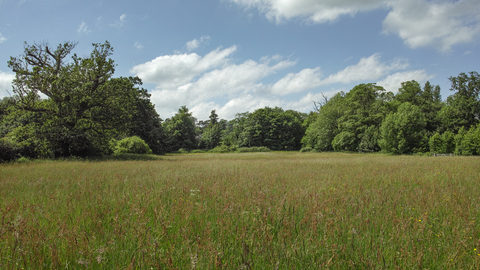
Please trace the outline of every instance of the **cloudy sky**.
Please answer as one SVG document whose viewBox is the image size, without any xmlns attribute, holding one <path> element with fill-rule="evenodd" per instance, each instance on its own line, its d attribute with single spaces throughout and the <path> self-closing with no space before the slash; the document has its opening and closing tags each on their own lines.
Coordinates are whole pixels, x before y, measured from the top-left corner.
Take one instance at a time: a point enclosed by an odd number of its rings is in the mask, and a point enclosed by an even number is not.
<svg viewBox="0 0 480 270">
<path fill-rule="evenodd" d="M 113 58 L 117 64 L 115 76 L 139 76 L 152 95 L 151 99 L 161 117 L 165 119 L 173 115 L 181 105 L 186 105 L 198 119 L 207 119 L 212 109 L 216 109 L 221 118 L 232 119 L 236 113 L 250 111 L 267 106 L 309 112 L 313 107 L 312 101 L 320 100 L 321 93 L 331 96 L 338 91 L 347 91 L 357 84 L 374 82 L 395 93 L 402 81 L 416 80 L 422 83 L 428 81 L 441 86 L 444 100 L 451 92 L 448 77 L 457 75 L 462 72 L 479 71 L 480 49 L 480 1 L 476 0 L 198 0 L 152 0 L 146 1 L 102 0 L 0 0 L 0 97 L 7 96 L 11 89 L 12 72 L 7 65 L 8 57 L 22 54 L 23 43 L 46 42 L 57 44 L 69 41 L 79 42 L 74 52 L 85 57 L 92 51 L 91 43 L 102 43 L 107 39 L 114 48 Z"/>
</svg>

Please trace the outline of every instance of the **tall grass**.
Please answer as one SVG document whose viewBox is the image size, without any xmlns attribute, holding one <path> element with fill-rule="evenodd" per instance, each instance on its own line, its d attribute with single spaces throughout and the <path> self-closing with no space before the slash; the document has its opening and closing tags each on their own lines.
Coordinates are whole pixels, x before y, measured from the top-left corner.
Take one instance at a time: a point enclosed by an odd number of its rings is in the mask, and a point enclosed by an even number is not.
<svg viewBox="0 0 480 270">
<path fill-rule="evenodd" d="M 389 156 L 378 154 L 300 153 L 274 153 L 170 155 L 156 161 L 55 162 L 0 165 L 0 269 L 267 269 L 413 269 L 480 269 L 480 263 L 480 159 L 476 157 L 441 157 Z"/>
</svg>

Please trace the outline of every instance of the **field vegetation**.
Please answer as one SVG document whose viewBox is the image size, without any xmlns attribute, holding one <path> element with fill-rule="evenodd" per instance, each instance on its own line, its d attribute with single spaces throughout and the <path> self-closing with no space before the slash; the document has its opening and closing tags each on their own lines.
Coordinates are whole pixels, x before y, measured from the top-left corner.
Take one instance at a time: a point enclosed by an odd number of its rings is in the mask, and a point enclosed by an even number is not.
<svg viewBox="0 0 480 270">
<path fill-rule="evenodd" d="M 480 269 L 480 188 L 480 158 L 459 156 L 451 157 L 401 156 L 378 154 L 267 152 L 262 153 L 204 154 L 171 154 L 144 160 L 71 161 L 31 162 L 4 164 L 0 166 L 0 269 L 323 269 Z"/>
</svg>

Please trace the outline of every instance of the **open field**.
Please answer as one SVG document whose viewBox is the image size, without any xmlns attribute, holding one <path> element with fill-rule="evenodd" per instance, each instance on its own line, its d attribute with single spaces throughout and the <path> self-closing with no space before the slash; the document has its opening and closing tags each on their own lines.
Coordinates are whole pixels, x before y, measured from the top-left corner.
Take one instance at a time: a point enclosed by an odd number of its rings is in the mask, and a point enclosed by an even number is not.
<svg viewBox="0 0 480 270">
<path fill-rule="evenodd" d="M 54 162 L 0 165 L 0 269 L 140 269 L 414 269 L 480 269 L 480 157 L 442 157 L 390 156 L 379 154 L 301 153 L 281 153 L 209 154 L 169 155 L 158 161 Z"/>
</svg>

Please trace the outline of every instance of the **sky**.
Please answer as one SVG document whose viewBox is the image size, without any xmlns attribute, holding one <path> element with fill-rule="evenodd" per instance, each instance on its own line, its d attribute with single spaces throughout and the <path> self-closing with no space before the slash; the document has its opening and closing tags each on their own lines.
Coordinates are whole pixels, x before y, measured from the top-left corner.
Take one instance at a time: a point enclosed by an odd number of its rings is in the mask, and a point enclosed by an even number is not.
<svg viewBox="0 0 480 270">
<path fill-rule="evenodd" d="M 313 101 L 320 101 L 323 94 L 329 97 L 340 91 L 347 92 L 360 83 L 375 83 L 395 93 L 404 81 L 415 80 L 423 84 L 427 81 L 440 86 L 443 100 L 452 94 L 449 78 L 463 72 L 479 71 L 480 50 L 480 0 L 243 0 L 135 0 L 0 0 L 0 98 L 12 94 L 11 80 L 15 77 L 6 62 L 12 57 L 22 55 L 24 44 L 47 42 L 53 46 L 69 41 L 79 42 L 73 52 L 80 56 L 88 56 L 92 50 L 92 43 L 110 42 L 115 51 L 111 58 L 117 63 L 114 77 L 137 76 L 141 78 L 160 117 L 164 119 L 171 117 L 185 104 L 198 120 L 206 120 L 214 108 L 222 119 L 233 119 L 236 113 L 251 112 L 259 108 L 276 106 L 308 113 L 313 109 Z"/>
</svg>

